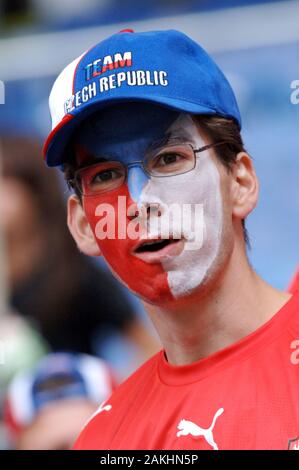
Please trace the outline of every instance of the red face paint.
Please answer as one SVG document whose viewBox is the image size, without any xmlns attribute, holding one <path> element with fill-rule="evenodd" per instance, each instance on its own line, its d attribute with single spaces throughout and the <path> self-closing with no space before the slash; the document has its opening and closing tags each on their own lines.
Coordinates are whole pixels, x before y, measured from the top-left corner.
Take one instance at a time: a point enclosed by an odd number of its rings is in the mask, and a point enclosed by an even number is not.
<svg viewBox="0 0 299 470">
<path fill-rule="evenodd" d="M 101 196 L 83 197 L 83 205 L 87 218 L 95 236 L 99 247 L 103 256 L 113 272 L 132 292 L 136 294 L 144 300 L 153 303 L 161 303 L 169 301 L 174 298 L 170 291 L 167 279 L 167 274 L 160 263 L 149 264 L 136 257 L 132 252 L 140 240 L 140 236 L 134 240 L 130 239 L 127 232 L 128 226 L 132 221 L 128 216 L 128 208 L 134 204 L 133 200 L 130 198 L 127 185 L 124 183 L 121 187 L 114 191 L 106 193 Z M 115 238 L 111 239 L 107 238 L 99 240 L 97 236 L 99 224 L 101 224 L 105 215 L 98 215 L 100 204 L 109 204 L 115 209 Z M 118 196 L 122 196 L 126 198 L 126 214 L 122 213 L 119 219 L 117 215 L 118 203 Z M 118 232 L 126 236 L 122 239 L 118 238 Z"/>
</svg>

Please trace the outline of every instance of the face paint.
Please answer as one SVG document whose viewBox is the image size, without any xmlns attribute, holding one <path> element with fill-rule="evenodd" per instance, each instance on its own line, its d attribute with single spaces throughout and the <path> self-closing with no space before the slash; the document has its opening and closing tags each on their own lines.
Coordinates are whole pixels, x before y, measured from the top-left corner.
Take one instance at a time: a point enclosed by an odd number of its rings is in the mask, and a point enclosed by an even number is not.
<svg viewBox="0 0 299 470">
<path fill-rule="evenodd" d="M 128 106 L 121 106 L 109 108 L 102 114 L 89 119 L 81 126 L 76 142 L 82 148 L 90 154 L 96 157 L 105 157 L 114 160 L 120 161 L 126 164 L 141 160 L 147 148 L 152 142 L 161 140 L 164 136 L 168 128 L 175 120 L 178 117 L 179 113 L 161 107 L 140 103 L 132 103 Z M 129 170 L 127 183 L 129 192 L 132 199 L 136 202 L 140 196 L 143 188 L 149 180 L 148 176 L 139 165 L 132 165 Z"/>
<path fill-rule="evenodd" d="M 152 200 L 160 203 L 161 207 L 176 202 L 180 204 L 201 205 L 203 209 L 203 244 L 197 249 L 188 249 L 188 245 L 193 242 L 193 233 L 184 233 L 187 240 L 181 253 L 176 256 L 171 256 L 162 261 L 163 268 L 167 273 L 167 281 L 172 295 L 177 298 L 190 293 L 202 283 L 213 264 L 219 252 L 222 229 L 222 203 L 220 187 L 220 175 L 208 151 L 197 154 L 195 169 L 187 173 L 167 178 L 152 178 L 142 192 L 140 203 L 147 204 Z M 190 141 L 195 149 L 207 145 L 200 136 L 195 124 L 190 116 L 182 114 L 168 130 L 176 135 L 182 130 L 190 137 Z"/>
<path fill-rule="evenodd" d="M 76 145 L 79 150 L 78 158 L 81 165 L 88 154 L 98 157 L 105 157 L 128 164 L 141 159 L 146 149 L 152 142 L 163 138 L 167 129 L 179 114 L 161 107 L 131 103 L 129 107 L 125 106 L 106 110 L 104 115 L 87 121 L 81 128 L 76 140 Z M 160 299 L 169 300 L 173 298 L 168 285 L 166 273 L 160 263 L 148 264 L 134 256 L 132 252 L 137 243 L 126 236 L 124 239 L 111 239 L 97 240 L 103 256 L 114 274 L 132 291 L 146 300 L 157 303 Z M 128 172 L 128 182 L 116 190 L 99 196 L 83 198 L 83 204 L 89 222 L 95 234 L 101 217 L 96 216 L 98 206 L 103 203 L 112 205 L 117 212 L 119 197 L 126 197 L 126 209 L 133 204 L 137 204 L 143 189 L 150 179 L 139 166 L 132 166 Z M 126 231 L 130 219 L 126 216 L 121 218 L 116 218 L 115 232 Z"/>
<path fill-rule="evenodd" d="M 97 240 L 101 251 L 114 274 L 130 289 L 146 301 L 159 304 L 178 298 L 192 291 L 201 284 L 217 255 L 219 249 L 222 223 L 222 209 L 219 176 L 218 171 L 207 151 L 199 153 L 195 169 L 187 173 L 164 178 L 150 177 L 137 165 L 129 167 L 127 182 L 115 190 L 99 195 L 82 198 L 86 214 L 93 231 L 97 234 L 97 225 L 100 219 L 97 210 L 98 205 L 104 203 L 117 207 L 119 195 L 126 198 L 126 209 L 135 202 L 137 207 L 153 205 L 159 206 L 161 222 L 165 216 L 166 207 L 174 203 L 196 205 L 203 205 L 204 213 L 204 238 L 202 246 L 196 250 L 187 250 L 192 240 L 192 234 L 183 232 L 186 239 L 170 245 L 159 251 L 136 256 L 133 252 L 139 242 L 130 238 Z M 187 142 L 192 143 L 194 148 L 202 147 L 205 143 L 198 133 L 196 126 L 189 116 L 151 105 L 139 104 L 131 104 L 130 107 L 124 106 L 107 111 L 99 117 L 88 121 L 81 128 L 76 142 L 89 153 L 97 157 L 108 157 L 126 164 L 142 160 L 149 145 L 154 141 L 161 140 L 165 135 L 178 136 L 183 133 Z M 120 224 L 128 226 L 130 217 L 121 218 L 117 217 L 115 230 L 118 234 Z M 154 238 L 162 233 L 147 233 L 146 238 Z M 170 237 L 176 225 L 175 219 L 170 228 Z"/>
</svg>

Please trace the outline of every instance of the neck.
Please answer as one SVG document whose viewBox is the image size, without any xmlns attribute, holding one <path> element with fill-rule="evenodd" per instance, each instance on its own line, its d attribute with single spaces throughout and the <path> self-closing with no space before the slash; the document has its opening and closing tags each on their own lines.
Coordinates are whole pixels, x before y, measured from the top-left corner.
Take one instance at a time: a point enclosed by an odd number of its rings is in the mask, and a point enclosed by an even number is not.
<svg viewBox="0 0 299 470">
<path fill-rule="evenodd" d="M 240 245 L 236 245 L 222 272 L 218 274 L 217 279 L 207 283 L 206 287 L 200 292 L 188 299 L 184 299 L 169 305 L 157 306 L 144 304 L 160 337 L 167 356 L 168 362 L 174 365 L 186 365 L 208 356 L 234 343 L 257 329 L 272 317 L 290 298 L 290 294 L 275 289 L 261 279 L 253 270 L 248 262 L 244 248 Z"/>
</svg>

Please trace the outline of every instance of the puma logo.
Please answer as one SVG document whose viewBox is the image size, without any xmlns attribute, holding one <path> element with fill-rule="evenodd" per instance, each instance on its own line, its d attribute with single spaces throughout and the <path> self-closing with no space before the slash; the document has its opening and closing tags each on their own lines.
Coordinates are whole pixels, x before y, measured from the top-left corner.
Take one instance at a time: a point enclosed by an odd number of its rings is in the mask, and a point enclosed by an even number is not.
<svg viewBox="0 0 299 470">
<path fill-rule="evenodd" d="M 110 411 L 112 409 L 112 405 L 109 404 L 105 405 L 102 403 L 99 407 L 96 413 L 98 414 L 103 411 Z"/>
<path fill-rule="evenodd" d="M 208 428 L 202 428 L 196 424 L 190 421 L 184 419 L 180 421 L 177 427 L 179 430 L 177 433 L 177 437 L 191 435 L 197 438 L 203 436 L 206 441 L 214 450 L 218 450 L 218 447 L 214 440 L 213 435 L 213 431 L 216 421 L 220 415 L 224 412 L 224 408 L 220 408 L 215 414 L 211 426 Z"/>
<path fill-rule="evenodd" d="M 110 411 L 112 409 L 112 405 L 109 404 L 105 405 L 105 402 L 102 402 L 98 408 L 91 416 L 84 425 L 83 429 L 100 413 L 104 411 Z"/>
</svg>

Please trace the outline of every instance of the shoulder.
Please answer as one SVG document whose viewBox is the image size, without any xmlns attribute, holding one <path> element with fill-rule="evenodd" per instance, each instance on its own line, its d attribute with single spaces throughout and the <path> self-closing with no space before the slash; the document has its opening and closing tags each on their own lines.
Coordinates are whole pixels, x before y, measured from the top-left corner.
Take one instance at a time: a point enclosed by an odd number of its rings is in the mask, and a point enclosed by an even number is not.
<svg viewBox="0 0 299 470">
<path fill-rule="evenodd" d="M 291 351 L 291 364 L 299 364 L 299 290 L 293 294 L 290 303 L 289 301 L 290 306 L 286 314 L 287 314 L 289 319 L 286 330 L 285 334 L 282 333 L 282 340 L 286 342 L 287 341 L 290 346 Z"/>
<path fill-rule="evenodd" d="M 89 420 L 81 432 L 74 446 L 74 450 L 95 449 L 105 449 L 109 448 L 109 441 L 116 433 L 124 417 L 144 393 L 152 385 L 155 378 L 158 360 L 160 353 L 157 353 L 140 367 L 113 392 L 109 399 L 102 403 L 95 413 Z"/>
<path fill-rule="evenodd" d="M 158 352 L 143 364 L 123 382 L 117 387 L 111 398 L 116 401 L 122 399 L 123 395 L 129 393 L 135 395 L 140 394 L 140 387 L 147 383 L 151 381 L 153 377 L 156 373 L 158 361 L 160 356 L 161 352 Z"/>
<path fill-rule="evenodd" d="M 289 327 L 295 332 L 297 336 L 295 337 L 299 337 L 299 291 L 296 291 L 292 296 L 286 306 L 286 313 L 289 317 Z"/>
<path fill-rule="evenodd" d="M 299 267 L 298 267 L 294 277 L 291 282 L 288 288 L 288 291 L 292 293 L 295 293 L 298 289 L 299 291 Z"/>
</svg>

